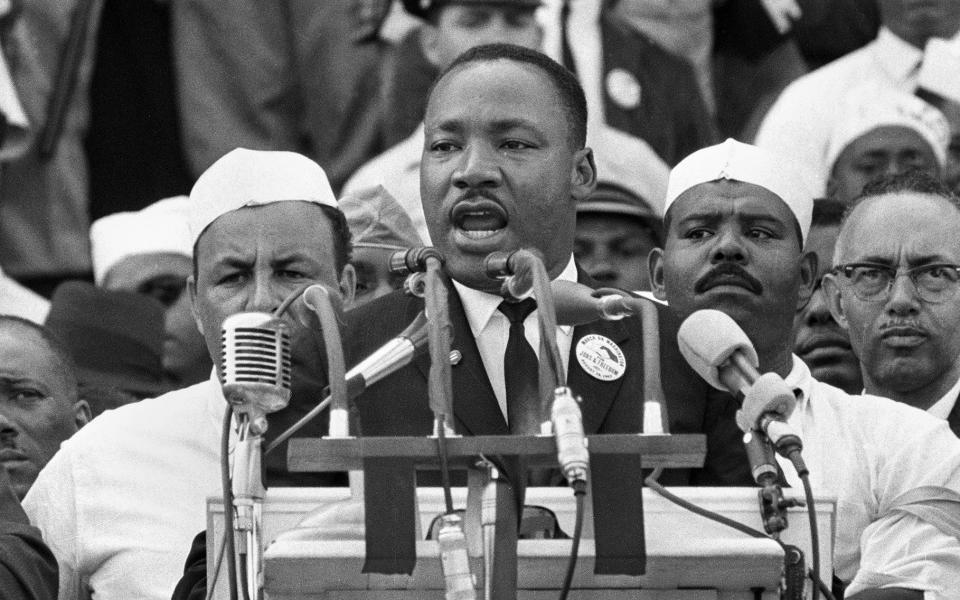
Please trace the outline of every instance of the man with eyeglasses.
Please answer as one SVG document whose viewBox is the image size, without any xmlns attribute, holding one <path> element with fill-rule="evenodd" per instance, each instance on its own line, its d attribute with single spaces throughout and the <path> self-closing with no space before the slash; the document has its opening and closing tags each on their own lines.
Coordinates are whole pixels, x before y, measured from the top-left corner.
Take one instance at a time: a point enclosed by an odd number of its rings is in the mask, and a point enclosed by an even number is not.
<svg viewBox="0 0 960 600">
<path fill-rule="evenodd" d="M 919 172 L 885 178 L 867 186 L 845 220 L 838 239 L 832 272 L 825 277 L 824 286 L 832 314 L 850 334 L 851 343 L 859 357 L 866 392 L 909 404 L 948 421 L 953 431 L 960 436 L 960 361 L 960 201 L 937 181 Z"/>
</svg>

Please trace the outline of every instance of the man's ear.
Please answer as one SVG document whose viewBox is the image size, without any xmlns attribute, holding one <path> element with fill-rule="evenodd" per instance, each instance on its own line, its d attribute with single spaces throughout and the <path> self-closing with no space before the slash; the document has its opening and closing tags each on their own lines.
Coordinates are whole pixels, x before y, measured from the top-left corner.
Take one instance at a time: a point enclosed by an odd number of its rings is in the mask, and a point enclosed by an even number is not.
<svg viewBox="0 0 960 600">
<path fill-rule="evenodd" d="M 355 298 L 356 284 L 356 272 L 353 266 L 349 263 L 344 266 L 339 281 L 339 287 L 343 301 L 343 307 L 346 311 L 351 308 Z"/>
<path fill-rule="evenodd" d="M 439 67 L 440 63 L 440 57 L 438 52 L 439 38 L 439 29 L 429 22 L 423 22 L 419 27 L 418 35 L 422 52 L 429 63 L 435 67 Z"/>
<path fill-rule="evenodd" d="M 849 330 L 849 323 L 846 319 L 842 301 L 842 292 L 837 277 L 834 273 L 829 273 L 824 276 L 822 286 L 828 308 L 835 321 L 845 330 Z"/>
<path fill-rule="evenodd" d="M 803 306 L 808 303 L 814 291 L 816 284 L 816 276 L 818 272 L 818 255 L 814 252 L 802 252 L 800 259 L 800 275 L 801 283 L 798 291 L 797 306 Z"/>
<path fill-rule="evenodd" d="M 200 334 L 204 336 L 204 328 L 197 310 L 197 294 L 196 283 L 194 275 L 189 275 L 186 282 L 190 297 L 191 309 L 191 314 L 194 319 Z"/>
<path fill-rule="evenodd" d="M 74 418 L 77 429 L 81 428 L 89 422 L 92 418 L 92 412 L 87 401 L 83 399 L 79 399 L 73 404 Z"/>
<path fill-rule="evenodd" d="M 571 194 L 576 202 L 583 201 L 595 191 L 597 184 L 597 171 L 593 154 L 592 149 L 588 148 L 583 148 L 575 153 L 573 168 L 571 174 Z"/>
<path fill-rule="evenodd" d="M 648 256 L 648 273 L 651 286 L 654 297 L 662 301 L 666 301 L 667 299 L 664 283 L 663 254 L 663 250 L 658 247 L 652 249 Z"/>
</svg>

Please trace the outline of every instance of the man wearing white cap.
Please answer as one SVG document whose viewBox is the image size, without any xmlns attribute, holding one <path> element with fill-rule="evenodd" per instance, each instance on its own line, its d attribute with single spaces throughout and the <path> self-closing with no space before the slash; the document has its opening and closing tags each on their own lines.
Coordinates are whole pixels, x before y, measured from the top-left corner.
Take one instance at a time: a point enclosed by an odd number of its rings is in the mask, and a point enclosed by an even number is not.
<svg viewBox="0 0 960 600">
<path fill-rule="evenodd" d="M 846 203 L 852 201 L 870 181 L 884 175 L 891 175 L 917 169 L 939 179 L 945 171 L 951 127 L 942 113 L 916 96 L 894 90 L 878 93 L 871 90 L 850 97 L 842 108 L 843 116 L 831 132 L 824 163 L 824 174 L 828 175 L 827 195 Z"/>
<path fill-rule="evenodd" d="M 192 271 L 192 239 L 187 223 L 191 200 L 184 195 L 161 200 L 139 211 L 114 213 L 96 220 L 91 226 L 90 235 L 95 284 L 109 290 L 129 291 L 153 297 L 166 307 L 163 349 L 163 370 L 171 388 L 195 384 L 209 377 L 211 365 L 204 341 L 197 329 L 192 315 L 189 294 L 185 294 L 187 279 Z"/>
<path fill-rule="evenodd" d="M 216 369 L 205 382 L 105 413 L 62 447 L 42 472 L 23 505 L 57 557 L 61 572 L 60 598 L 76 598 L 86 586 L 99 598 L 168 599 L 179 577 L 189 541 L 205 526 L 205 498 L 220 493 L 219 459 L 220 430 L 226 406 Z M 290 152 L 264 152 L 236 149 L 218 160 L 198 180 L 191 193 L 189 222 L 196 270 L 187 282 L 196 322 L 219 371 L 221 322 L 229 315 L 242 311 L 273 311 L 288 295 L 306 284 L 320 283 L 342 291 L 346 302 L 353 297 L 352 269 L 347 265 L 350 234 L 322 169 L 308 158 Z M 268 436 L 278 434 L 298 417 L 298 409 L 320 395 L 319 383 L 306 373 L 317 364 L 311 331 L 288 315 L 293 351 L 293 395 L 306 399 L 272 415 Z M 278 483 L 286 476 L 283 448 L 266 458 L 267 481 Z M 299 478 L 305 484 L 321 485 L 325 479 Z"/>
<path fill-rule="evenodd" d="M 951 60 L 943 49 L 952 46 L 955 52 L 960 42 L 960 3 L 955 0 L 932 0 L 921 2 L 910 0 L 878 0 L 882 25 L 875 41 L 797 79 L 785 89 L 764 118 L 756 137 L 756 144 L 790 158 L 809 171 L 817 195 L 823 195 L 827 178 L 818 171 L 824 162 L 831 133 L 841 121 L 841 112 L 837 109 L 855 89 L 868 89 L 879 95 L 893 89 L 912 94 L 920 87 L 927 87 L 927 80 L 942 80 L 943 85 L 958 79 L 955 59 Z"/>
<path fill-rule="evenodd" d="M 759 371 L 780 374 L 798 395 L 798 405 L 787 421 L 801 435 L 814 493 L 838 495 L 837 531 L 834 550 L 835 575 L 847 586 L 847 600 L 888 599 L 947 600 L 960 588 L 960 462 L 960 442 L 943 422 L 911 407 L 874 396 L 853 396 L 813 379 L 807 367 L 793 354 L 792 321 L 797 302 L 812 293 L 817 258 L 801 250 L 810 227 L 813 195 L 800 185 L 788 162 L 755 147 L 731 140 L 692 154 L 673 169 L 668 187 L 665 218 L 666 240 L 664 248 L 651 253 L 651 276 L 655 291 L 682 319 L 698 309 L 718 309 L 730 315 L 748 335 L 759 356 Z M 787 460 L 779 463 L 790 486 L 802 485 L 796 471 Z"/>
</svg>

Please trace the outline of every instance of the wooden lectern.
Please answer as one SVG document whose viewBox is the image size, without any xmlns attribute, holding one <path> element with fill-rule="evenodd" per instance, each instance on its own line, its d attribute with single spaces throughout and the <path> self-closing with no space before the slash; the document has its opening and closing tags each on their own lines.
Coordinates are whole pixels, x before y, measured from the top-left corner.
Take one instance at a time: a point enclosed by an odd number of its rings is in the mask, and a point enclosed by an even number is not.
<svg viewBox="0 0 960 600">
<path fill-rule="evenodd" d="M 585 520 L 585 531 L 570 597 L 585 599 L 698 600 L 777 599 L 784 558 L 782 548 L 772 540 L 752 538 L 674 505 L 647 488 L 643 492 L 646 547 L 646 572 L 639 576 L 594 574 L 594 548 L 589 513 Z M 350 491 L 345 488 L 283 488 L 268 490 L 263 513 L 264 540 L 269 540 L 265 552 L 265 594 L 270 600 L 369 599 L 413 600 L 445 597 L 436 541 L 416 542 L 417 564 L 411 575 L 385 575 L 362 572 L 365 549 L 364 540 L 310 541 L 276 539 L 281 533 L 295 527 L 307 513 L 322 505 L 349 499 Z M 571 540 L 521 540 L 518 545 L 518 599 L 556 598 L 569 557 Z M 385 450 L 382 439 L 368 438 L 368 445 L 358 440 L 298 440 L 290 444 L 290 470 L 323 470 L 357 468 L 360 455 Z M 762 529 L 756 488 L 671 488 L 676 495 L 755 528 Z M 569 488 L 528 488 L 526 504 L 546 506 L 555 512 L 564 531 L 572 532 L 575 515 L 573 495 Z M 644 467 L 666 466 L 677 467 L 699 466 L 703 456 L 671 456 L 668 449 L 683 436 L 639 436 L 647 452 L 643 456 Z M 817 498 L 817 511 L 822 573 L 829 581 L 834 532 L 835 499 Z M 810 539 L 805 509 L 789 509 L 790 526 L 783 534 L 783 542 L 801 547 L 810 562 Z M 442 492 L 437 488 L 417 489 L 419 531 L 426 531 L 432 518 L 443 512 Z M 208 501 L 208 569 L 213 569 L 222 534 L 222 501 L 217 497 Z M 226 568 L 218 579 L 215 598 L 226 598 Z M 467 491 L 459 487 L 454 494 L 456 506 L 466 507 Z M 482 581 L 482 558 L 473 555 L 472 572 Z M 471 447 L 483 438 L 457 438 L 453 444 Z M 802 490 L 785 490 L 788 496 L 802 497 Z"/>
</svg>

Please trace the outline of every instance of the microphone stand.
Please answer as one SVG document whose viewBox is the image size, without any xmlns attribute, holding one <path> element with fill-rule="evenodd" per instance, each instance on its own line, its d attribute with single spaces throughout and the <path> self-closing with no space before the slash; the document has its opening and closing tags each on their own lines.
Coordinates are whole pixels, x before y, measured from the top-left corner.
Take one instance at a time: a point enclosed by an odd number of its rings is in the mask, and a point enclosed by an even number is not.
<svg viewBox="0 0 960 600">
<path fill-rule="evenodd" d="M 240 424 L 238 441 L 236 446 L 233 482 L 234 535 L 240 539 L 239 557 L 231 557 L 231 561 L 239 558 L 240 568 L 240 577 L 244 600 L 260 600 L 262 588 L 262 508 L 265 491 L 262 480 L 261 447 L 262 437 L 251 433 L 251 421 L 249 415 L 243 414 L 239 417 Z"/>
</svg>

